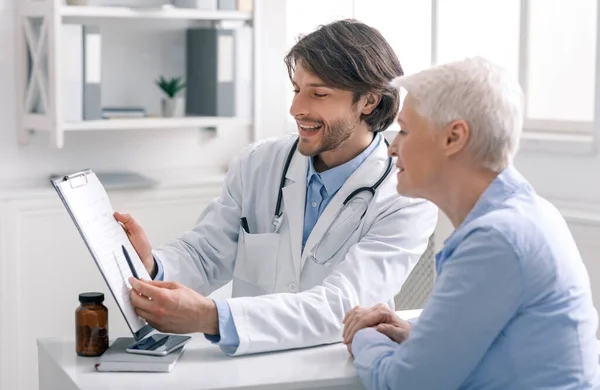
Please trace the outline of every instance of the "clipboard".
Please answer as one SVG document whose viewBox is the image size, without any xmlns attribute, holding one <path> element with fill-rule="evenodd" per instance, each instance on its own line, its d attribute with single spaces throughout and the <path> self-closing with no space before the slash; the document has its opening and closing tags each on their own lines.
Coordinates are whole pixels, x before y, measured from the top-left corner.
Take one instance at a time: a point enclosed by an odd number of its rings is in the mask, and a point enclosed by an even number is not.
<svg viewBox="0 0 600 390">
<path fill-rule="evenodd" d="M 155 330 L 152 326 L 140 317 L 136 315 L 129 297 L 130 286 L 128 280 L 132 273 L 122 252 L 121 245 L 125 246 L 130 255 L 133 264 L 140 278 L 151 279 L 148 273 L 119 222 L 114 219 L 114 213 L 107 194 L 104 188 L 95 174 L 90 168 L 81 171 L 50 180 L 90 253 L 125 320 L 135 340 L 139 341 Z"/>
</svg>

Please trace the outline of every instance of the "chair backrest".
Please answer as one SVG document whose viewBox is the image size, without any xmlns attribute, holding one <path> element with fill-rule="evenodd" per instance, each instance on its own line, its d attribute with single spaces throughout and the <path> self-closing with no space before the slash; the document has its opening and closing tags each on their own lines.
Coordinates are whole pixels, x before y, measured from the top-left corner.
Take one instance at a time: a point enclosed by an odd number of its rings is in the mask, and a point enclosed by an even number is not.
<svg viewBox="0 0 600 390">
<path fill-rule="evenodd" d="M 394 298 L 396 311 L 401 310 L 405 310 L 422 309 L 432 290 L 435 279 L 435 265 L 434 234 L 432 234 L 429 239 L 427 248 L 426 249 L 403 285 L 400 291 Z"/>
</svg>

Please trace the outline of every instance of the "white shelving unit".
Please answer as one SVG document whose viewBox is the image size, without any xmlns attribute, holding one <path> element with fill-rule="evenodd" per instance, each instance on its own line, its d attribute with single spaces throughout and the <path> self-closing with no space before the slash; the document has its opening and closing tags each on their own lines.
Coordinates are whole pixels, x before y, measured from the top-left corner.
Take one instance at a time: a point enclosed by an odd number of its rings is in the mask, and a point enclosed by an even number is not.
<svg viewBox="0 0 600 390">
<path fill-rule="evenodd" d="M 185 117 L 173 118 L 151 117 L 131 119 L 114 119 L 67 122 L 62 119 L 61 78 L 61 24 L 87 24 L 107 22 L 114 23 L 131 23 L 137 21 L 150 21 L 157 24 L 182 20 L 182 26 L 199 21 L 218 23 L 243 22 L 253 24 L 253 67 L 256 68 L 256 26 L 253 22 L 259 0 L 254 0 L 254 12 L 228 11 L 221 10 L 209 11 L 168 7 L 156 8 L 135 8 L 108 6 L 69 6 L 63 4 L 64 0 L 18 0 L 17 35 L 17 51 L 18 93 L 17 102 L 19 123 L 18 130 L 19 143 L 27 143 L 34 131 L 45 131 L 51 133 L 52 145 L 58 149 L 64 146 L 65 136 L 68 132 L 108 130 L 112 131 L 192 128 L 217 130 L 221 127 L 229 127 L 252 128 L 252 139 L 255 135 L 253 118 L 205 117 Z M 256 99 L 256 88 L 253 87 L 253 103 Z M 252 114 L 256 115 L 255 103 Z"/>
<path fill-rule="evenodd" d="M 69 131 L 117 130 L 132 130 L 155 129 L 161 129 L 168 128 L 172 129 L 191 128 L 218 128 L 222 126 L 234 126 L 238 127 L 249 126 L 252 124 L 252 120 L 241 118 L 203 117 L 184 117 L 180 118 L 151 118 L 129 119 L 94 120 L 75 122 L 65 122 L 62 130 Z"/>
<path fill-rule="evenodd" d="M 248 21 L 252 20 L 252 13 L 233 11 L 208 11 L 188 9 L 173 8 L 155 9 L 137 9 L 125 7 L 101 6 L 62 6 L 60 9 L 60 14 L 64 21 L 71 22 L 78 22 L 84 19 L 118 18 L 121 19 L 154 19 L 163 20 L 170 19 L 193 20 L 219 21 L 224 20 L 239 20 Z"/>
</svg>

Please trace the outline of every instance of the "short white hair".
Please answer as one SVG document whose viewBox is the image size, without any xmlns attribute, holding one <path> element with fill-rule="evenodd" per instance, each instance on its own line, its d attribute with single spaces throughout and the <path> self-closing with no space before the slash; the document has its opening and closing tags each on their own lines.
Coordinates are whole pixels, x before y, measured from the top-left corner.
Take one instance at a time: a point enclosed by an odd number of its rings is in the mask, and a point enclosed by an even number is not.
<svg viewBox="0 0 600 390">
<path fill-rule="evenodd" d="M 523 125 L 524 98 L 522 90 L 517 80 L 504 69 L 481 57 L 474 57 L 459 61 L 438 65 L 414 74 L 395 78 L 391 84 L 398 89 L 404 88 L 415 100 L 417 113 L 433 122 L 438 128 L 457 120 L 465 120 L 470 128 L 470 138 L 466 148 L 477 165 L 498 173 L 511 163 L 518 149 Z"/>
</svg>

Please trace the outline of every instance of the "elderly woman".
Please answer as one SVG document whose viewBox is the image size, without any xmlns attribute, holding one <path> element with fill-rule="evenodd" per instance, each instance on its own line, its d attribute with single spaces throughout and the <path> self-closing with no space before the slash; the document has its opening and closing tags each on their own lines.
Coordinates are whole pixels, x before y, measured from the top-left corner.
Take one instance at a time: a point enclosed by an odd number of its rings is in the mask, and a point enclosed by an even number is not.
<svg viewBox="0 0 600 390">
<path fill-rule="evenodd" d="M 592 301 L 588 274 L 567 225 L 555 207 L 538 195 L 524 177 L 511 165 L 522 131 L 523 97 L 518 83 L 501 69 L 482 58 L 472 59 L 446 64 L 394 80 L 395 87 L 406 89 L 407 95 L 398 118 L 401 128 L 389 150 L 396 158 L 399 169 L 397 191 L 403 195 L 428 199 L 437 205 L 449 218 L 455 229 L 436 258 L 437 279 L 429 300 L 415 324 L 406 323 L 383 305 L 370 309 L 354 308 L 344 318 L 344 341 L 354 355 L 358 372 L 367 389 L 589 389 L 600 383 L 596 342 L 597 314 Z"/>
</svg>

